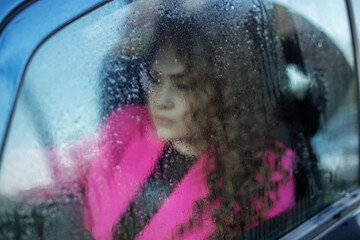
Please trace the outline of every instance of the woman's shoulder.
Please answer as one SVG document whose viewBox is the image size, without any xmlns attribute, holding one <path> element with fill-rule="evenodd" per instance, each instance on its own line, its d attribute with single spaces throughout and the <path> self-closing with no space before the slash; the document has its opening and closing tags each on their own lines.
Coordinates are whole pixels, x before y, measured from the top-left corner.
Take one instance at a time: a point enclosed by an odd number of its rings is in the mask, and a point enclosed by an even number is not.
<svg viewBox="0 0 360 240">
<path fill-rule="evenodd" d="M 268 168 L 272 169 L 277 168 L 281 168 L 291 172 L 292 173 L 295 160 L 295 153 L 293 150 L 282 143 L 277 141 L 276 143 L 275 141 L 273 148 L 266 150 L 264 155 L 263 158 L 264 163 Z"/>
<path fill-rule="evenodd" d="M 99 138 L 98 144 L 99 156 L 93 165 L 97 162 L 101 165 L 103 165 L 105 161 L 107 164 L 114 165 L 118 164 L 121 160 L 126 152 L 133 151 L 128 146 L 136 146 L 137 150 L 148 145 L 148 141 L 155 142 L 156 138 L 153 134 L 153 127 L 149 112 L 146 106 L 136 105 L 129 105 L 127 106 L 122 106 L 112 111 L 100 129 L 98 134 Z"/>
<path fill-rule="evenodd" d="M 142 132 L 147 129 L 152 127 L 151 120 L 149 112 L 146 106 L 138 105 L 126 105 L 117 108 L 111 112 L 104 123 L 101 127 L 99 132 L 101 137 L 103 141 L 108 142 L 112 140 L 119 141 L 125 141 L 132 138 L 132 136 Z"/>
<path fill-rule="evenodd" d="M 107 126 L 113 126 L 130 127 L 134 127 L 150 123 L 150 115 L 147 107 L 142 105 L 126 105 L 117 108 L 110 113 L 106 120 L 104 124 L 105 128 Z"/>
<path fill-rule="evenodd" d="M 295 192 L 294 169 L 296 156 L 294 151 L 283 144 L 279 142 L 275 142 L 275 149 L 268 149 L 265 153 L 263 160 L 266 167 L 269 172 L 269 177 L 268 181 L 271 181 L 276 188 L 269 191 L 269 196 L 272 201 L 272 205 L 270 209 L 265 213 L 265 219 L 271 218 L 289 209 L 294 206 L 295 202 Z"/>
</svg>

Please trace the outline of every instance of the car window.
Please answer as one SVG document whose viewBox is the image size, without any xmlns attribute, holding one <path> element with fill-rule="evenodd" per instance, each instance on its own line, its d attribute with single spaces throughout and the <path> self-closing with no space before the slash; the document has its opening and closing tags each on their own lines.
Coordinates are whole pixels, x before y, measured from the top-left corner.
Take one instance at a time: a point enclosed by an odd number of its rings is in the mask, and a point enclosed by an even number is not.
<svg viewBox="0 0 360 240">
<path fill-rule="evenodd" d="M 303 4 L 299 2 L 281 1 L 277 1 L 287 6 L 295 12 L 303 16 L 321 32 L 315 32 L 305 23 L 295 22 L 296 27 L 303 30 L 298 33 L 301 48 L 305 64 L 308 64 L 308 68 L 311 73 L 317 75 L 319 70 L 324 72 L 324 68 L 330 69 L 333 63 L 319 63 L 323 50 L 321 49 L 328 49 L 330 45 L 324 45 L 324 36 L 328 37 L 331 41 L 338 49 L 331 53 L 337 56 L 342 54 L 338 61 L 343 61 L 348 63 L 347 68 L 348 78 L 344 77 L 345 71 L 338 75 L 337 80 L 333 71 L 331 70 L 324 74 L 333 76 L 326 79 L 328 81 L 335 76 L 332 84 L 342 84 L 349 83 L 342 94 L 338 95 L 341 90 L 335 86 L 334 91 L 333 100 L 327 99 L 325 108 L 328 109 L 319 124 L 319 131 L 311 137 L 312 147 L 316 149 L 316 153 L 320 159 L 319 164 L 335 170 L 336 156 L 335 152 L 348 152 L 349 156 L 354 154 L 353 162 L 357 164 L 356 158 L 357 152 L 357 128 L 356 124 L 357 120 L 356 116 L 356 101 L 355 76 L 351 73 L 354 66 L 354 60 L 351 37 L 348 20 L 347 21 L 346 5 L 341 1 L 329 1 L 322 7 L 316 3 Z M 331 147 L 331 141 L 338 143 L 346 139 L 348 139 L 348 143 L 344 144 L 345 149 L 339 145 L 335 148 Z M 311 50 L 305 45 L 305 41 L 313 41 Z M 350 182 L 356 183 L 357 173 L 350 174 L 354 178 Z M 344 156 L 341 155 L 341 168 L 345 167 Z M 348 118 L 345 122 L 346 115 L 353 111 L 353 118 Z M 347 128 L 340 128 L 341 123 L 347 125 Z M 330 96 L 330 88 L 324 94 Z M 343 132 L 345 131 L 352 131 L 353 135 Z M 336 23 L 330 25 L 329 21 L 335 21 L 336 18 Z M 313 61 L 319 61 L 316 65 Z M 346 121 L 354 121 L 352 124 Z M 331 108 L 332 102 L 335 104 Z M 350 179 L 350 175 L 345 178 Z"/>
<path fill-rule="evenodd" d="M 0 178 L 0 236 L 10 239 L 64 239 L 75 236 L 81 239 L 148 239 L 158 235 L 166 239 L 179 238 L 215 238 L 276 239 L 358 186 L 358 111 L 353 49 L 345 2 L 340 0 L 313 2 L 277 0 L 241 1 L 195 1 L 139 0 L 125 6 L 122 1 L 113 1 L 65 26 L 42 44 L 31 59 L 25 72 L 1 161 Z"/>
</svg>

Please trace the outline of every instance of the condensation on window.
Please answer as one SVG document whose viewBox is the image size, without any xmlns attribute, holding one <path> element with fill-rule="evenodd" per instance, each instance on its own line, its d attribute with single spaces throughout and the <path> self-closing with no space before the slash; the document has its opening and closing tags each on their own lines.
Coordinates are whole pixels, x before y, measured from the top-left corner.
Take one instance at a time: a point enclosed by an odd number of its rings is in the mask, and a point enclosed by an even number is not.
<svg viewBox="0 0 360 240">
<path fill-rule="evenodd" d="M 316 127 L 310 135 L 311 147 L 318 160 L 318 166 L 324 181 L 323 185 L 328 187 L 328 191 L 343 191 L 354 185 L 358 178 L 357 168 L 358 164 L 357 107 L 356 78 L 353 73 L 354 59 L 349 22 L 347 18 L 347 11 L 345 3 L 334 0 L 321 3 L 293 1 L 275 1 L 286 6 L 298 15 L 294 19 L 295 28 L 299 31 L 297 35 L 304 62 L 304 69 L 298 72 L 292 64 L 287 71 L 290 81 L 291 89 L 299 99 L 306 102 L 306 92 L 311 92 L 311 101 L 316 107 L 315 113 L 309 106 L 306 110 L 307 115 L 314 115 L 318 114 Z M 302 21 L 299 16 L 303 17 L 307 22 Z"/>
<path fill-rule="evenodd" d="M 68 25 L 44 43 L 30 61 L 16 106 L 0 168 L 0 239 L 146 239 L 204 239 L 213 238 L 276 239 L 356 187 L 358 180 L 358 121 L 356 83 L 350 31 L 344 1 L 309 2 L 304 9 L 303 1 L 267 0 L 238 1 L 138 0 L 126 5 L 121 1 L 113 1 Z M 330 20 L 338 24 L 332 29 Z"/>
</svg>

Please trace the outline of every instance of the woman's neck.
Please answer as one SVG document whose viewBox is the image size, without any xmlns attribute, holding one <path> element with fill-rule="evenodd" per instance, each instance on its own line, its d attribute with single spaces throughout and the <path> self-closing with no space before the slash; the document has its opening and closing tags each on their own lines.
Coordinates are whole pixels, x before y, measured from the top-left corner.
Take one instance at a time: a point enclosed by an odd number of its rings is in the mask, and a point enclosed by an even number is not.
<svg viewBox="0 0 360 240">
<path fill-rule="evenodd" d="M 176 140 L 171 142 L 173 146 L 179 153 L 189 156 L 199 157 L 206 149 L 206 145 L 204 143 L 198 144 L 192 144 L 191 142 L 182 140 Z"/>
</svg>

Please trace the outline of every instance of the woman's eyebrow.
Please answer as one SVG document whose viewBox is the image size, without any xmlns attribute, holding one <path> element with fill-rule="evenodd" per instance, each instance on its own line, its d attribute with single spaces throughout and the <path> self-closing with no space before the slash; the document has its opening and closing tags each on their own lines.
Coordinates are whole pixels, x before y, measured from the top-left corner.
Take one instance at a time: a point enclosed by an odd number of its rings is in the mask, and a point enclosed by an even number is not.
<svg viewBox="0 0 360 240">
<path fill-rule="evenodd" d="M 180 79 L 185 77 L 186 75 L 185 71 L 180 73 L 166 75 L 171 79 Z M 163 74 L 161 71 L 157 71 L 151 70 L 153 71 L 149 71 L 150 76 L 151 75 L 160 76 Z"/>
<path fill-rule="evenodd" d="M 185 73 L 183 72 L 184 73 L 174 74 L 169 75 L 169 78 L 175 79 L 179 79 L 185 77 Z"/>
</svg>

